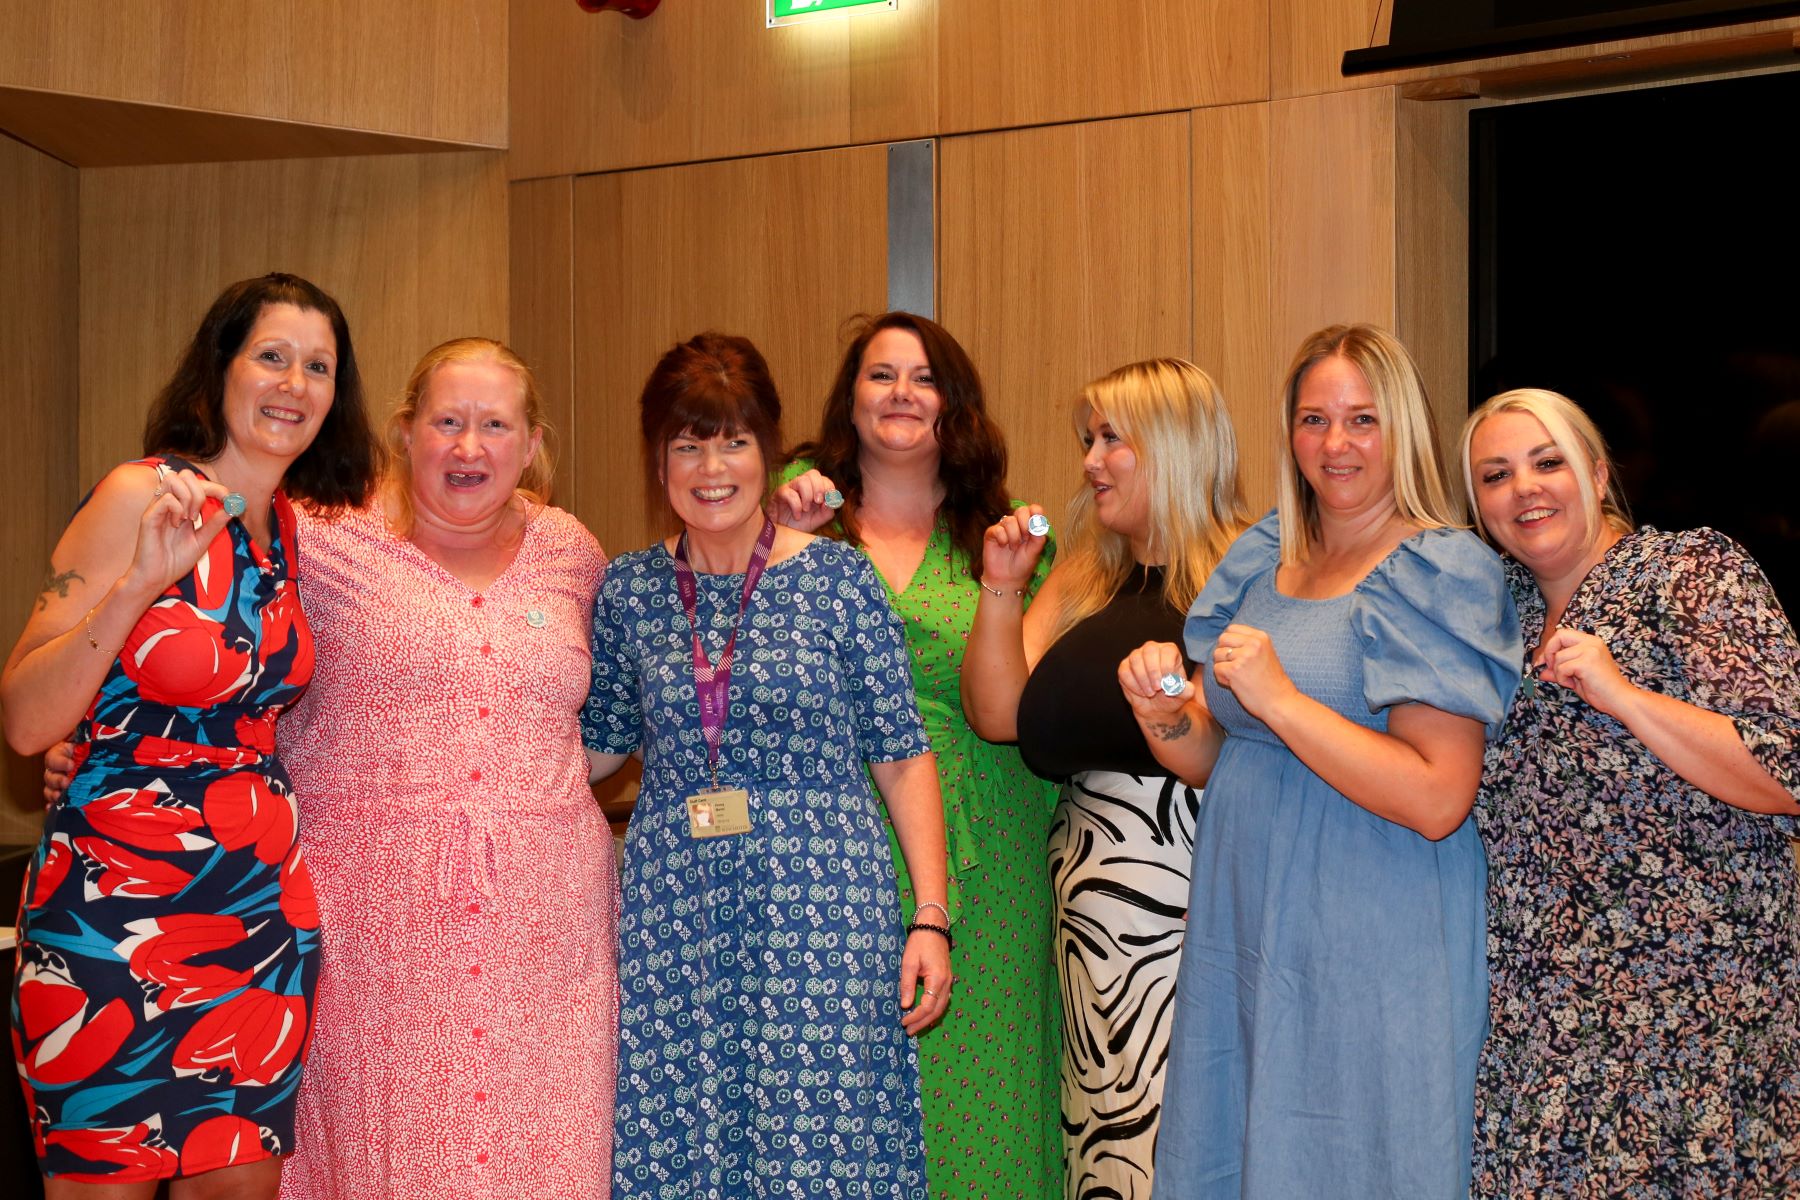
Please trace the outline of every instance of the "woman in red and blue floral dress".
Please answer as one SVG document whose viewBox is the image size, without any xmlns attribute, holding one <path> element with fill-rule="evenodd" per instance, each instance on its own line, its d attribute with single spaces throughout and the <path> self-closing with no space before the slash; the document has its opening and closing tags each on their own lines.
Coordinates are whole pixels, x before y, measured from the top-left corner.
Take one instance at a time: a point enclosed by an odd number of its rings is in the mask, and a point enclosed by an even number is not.
<svg viewBox="0 0 1800 1200">
<path fill-rule="evenodd" d="M 53 554 L 50 580 L 0 680 L 7 739 L 20 753 L 40 753 L 78 724 L 75 772 L 66 793 L 50 810 L 24 895 L 13 1011 L 15 1051 L 50 1198 L 80 1196 L 102 1183 L 108 1196 L 152 1196 L 158 1179 L 174 1178 L 170 1196 L 273 1197 L 292 1138 L 294 1106 L 318 966 L 318 916 L 306 867 L 296 848 L 296 807 L 274 747 L 274 720 L 311 679 L 313 647 L 296 592 L 293 497 L 322 510 L 363 502 L 373 477 L 372 449 L 348 327 L 334 300 L 296 276 L 272 275 L 232 285 L 215 301 L 149 416 L 145 458 L 114 469 L 82 504 Z"/>
</svg>

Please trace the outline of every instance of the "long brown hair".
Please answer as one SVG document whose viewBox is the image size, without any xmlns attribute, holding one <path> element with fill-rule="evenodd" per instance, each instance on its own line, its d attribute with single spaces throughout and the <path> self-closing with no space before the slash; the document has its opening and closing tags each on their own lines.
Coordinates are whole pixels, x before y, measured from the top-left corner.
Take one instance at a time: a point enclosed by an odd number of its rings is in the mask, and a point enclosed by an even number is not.
<svg viewBox="0 0 1800 1200">
<path fill-rule="evenodd" d="M 961 556 L 971 577 L 979 575 L 983 537 L 988 527 L 1011 511 L 1005 481 L 1007 458 L 1003 435 L 987 412 L 982 384 L 975 366 L 956 339 L 935 322 L 915 314 L 897 311 L 850 319 L 853 333 L 826 401 L 818 437 L 795 449 L 792 459 L 806 459 L 836 483 L 846 500 L 837 517 L 847 541 L 860 545 L 856 513 L 863 479 L 858 459 L 860 444 L 852 419 L 855 391 L 865 352 L 875 336 L 888 329 L 903 329 L 918 337 L 930 365 L 941 408 L 933 430 L 940 450 L 939 478 L 946 492 L 938 514 L 949 530 L 954 553 Z"/>
<path fill-rule="evenodd" d="M 285 304 L 324 315 L 333 330 L 336 354 L 333 400 L 310 446 L 286 468 L 282 485 L 287 495 L 323 512 L 365 504 L 376 477 L 376 449 L 365 407 L 364 392 L 347 321 L 337 301 L 310 281 L 286 273 L 272 273 L 228 285 L 214 300 L 180 358 L 174 373 L 154 399 L 144 430 L 143 449 L 146 456 L 170 451 L 201 464 L 216 459 L 226 446 L 227 432 L 223 411 L 226 369 L 244 346 L 264 308 Z"/>
</svg>

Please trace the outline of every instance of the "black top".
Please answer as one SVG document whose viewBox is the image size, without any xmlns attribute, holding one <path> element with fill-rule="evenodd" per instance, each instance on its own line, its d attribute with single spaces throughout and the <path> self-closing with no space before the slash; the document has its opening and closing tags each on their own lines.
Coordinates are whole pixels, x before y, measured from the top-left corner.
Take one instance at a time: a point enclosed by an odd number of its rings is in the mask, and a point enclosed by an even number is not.
<svg viewBox="0 0 1800 1200">
<path fill-rule="evenodd" d="M 1163 568 L 1136 566 L 1107 606 L 1078 623 L 1052 644 L 1029 677 L 1020 699 L 1017 721 L 1020 749 L 1027 767 L 1045 779 L 1062 780 L 1081 771 L 1106 770 L 1141 776 L 1164 776 L 1169 773 L 1153 757 L 1117 682 L 1118 665 L 1130 652 L 1149 640 L 1180 643 L 1185 614 L 1169 606 L 1163 598 Z"/>
</svg>

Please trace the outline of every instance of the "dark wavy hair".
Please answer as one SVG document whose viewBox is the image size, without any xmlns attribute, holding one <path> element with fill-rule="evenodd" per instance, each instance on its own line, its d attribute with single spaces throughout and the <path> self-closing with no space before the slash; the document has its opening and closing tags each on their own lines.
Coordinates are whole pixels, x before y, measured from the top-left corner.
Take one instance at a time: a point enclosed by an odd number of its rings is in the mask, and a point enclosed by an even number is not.
<svg viewBox="0 0 1800 1200">
<path fill-rule="evenodd" d="M 143 449 L 146 456 L 169 452 L 204 464 L 224 451 L 228 434 L 224 414 L 225 380 L 230 363 L 242 350 L 259 316 L 267 306 L 285 304 L 326 316 L 337 341 L 334 399 L 311 445 L 288 467 L 283 480 L 284 491 L 310 508 L 325 512 L 366 503 L 377 475 L 377 455 L 348 324 L 338 302 L 311 282 L 292 274 L 272 273 L 231 284 L 214 300 L 179 360 L 175 371 L 154 400 L 144 430 Z"/>
<path fill-rule="evenodd" d="M 864 315 L 850 318 L 850 339 L 825 405 L 818 437 L 795 449 L 792 459 L 807 459 L 836 484 L 846 500 L 837 517 L 847 541 L 860 544 L 856 514 L 863 480 L 858 459 L 860 444 L 852 419 L 855 391 L 866 348 L 879 333 L 892 329 L 907 330 L 919 338 L 929 363 L 941 407 L 934 430 L 940 451 L 939 477 L 946 491 L 939 511 L 971 577 L 979 576 L 984 531 L 1010 511 L 1011 501 L 1005 486 L 1007 459 L 1003 435 L 987 411 L 980 375 L 961 345 L 943 327 L 920 315 L 897 311 L 871 317 Z"/>
<path fill-rule="evenodd" d="M 722 434 L 746 432 L 754 436 L 766 467 L 782 461 L 781 402 L 765 358 L 748 338 L 708 331 L 697 335 L 668 350 L 652 369 L 639 396 L 640 423 L 647 463 L 654 477 L 661 478 L 665 447 L 684 432 L 702 440 Z"/>
</svg>

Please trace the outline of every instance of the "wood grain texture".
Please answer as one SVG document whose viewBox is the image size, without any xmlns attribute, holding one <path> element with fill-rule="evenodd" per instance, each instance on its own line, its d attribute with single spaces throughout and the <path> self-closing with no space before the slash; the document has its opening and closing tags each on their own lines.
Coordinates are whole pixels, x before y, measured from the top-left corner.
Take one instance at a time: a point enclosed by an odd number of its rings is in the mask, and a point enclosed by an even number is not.
<svg viewBox="0 0 1800 1200">
<path fill-rule="evenodd" d="M 396 133 L 459 143 L 504 144 L 508 0 L 186 0 L 175 4 L 160 0 L 0 0 L 0 85 L 157 105 Z"/>
<path fill-rule="evenodd" d="M 466 144 L 444 143 L 408 136 L 41 91 L 0 86 L 0 130 L 65 163 L 79 167 L 120 166 L 430 152 L 469 148 Z"/>
<path fill-rule="evenodd" d="M 1269 0 L 1145 0 L 1100 6 L 1027 0 L 984 0 L 942 4 L 937 17 L 941 132 L 957 132 L 1146 113 L 1261 99 L 1268 97 Z"/>
<path fill-rule="evenodd" d="M 6 470 L 4 517 L 0 517 L 0 638 L 9 652 L 29 616 L 45 575 L 51 552 L 80 494 L 76 488 L 77 386 L 78 189 L 76 171 L 17 143 L 0 137 L 0 259 L 0 385 L 5 392 L 9 440 L 14 448 Z M 0 843 L 36 842 L 42 816 L 38 758 L 24 759 L 6 750 L 0 769 Z"/>
<path fill-rule="evenodd" d="M 574 4 L 534 1 L 510 6 L 514 69 L 510 82 L 511 130 L 509 172 L 517 179 L 840 145 L 851 140 L 849 63 L 852 26 L 885 16 L 845 18 L 771 30 L 766 28 L 764 7 L 756 2 L 727 5 L 714 0 L 665 4 L 650 18 L 634 22 L 615 13 L 588 14 Z"/>
<path fill-rule="evenodd" d="M 1469 410 L 1468 379 L 1469 156 L 1468 103 L 1401 101 L 1396 106 L 1396 332 L 1417 360 L 1437 416 L 1442 447 L 1448 456 Z"/>
<path fill-rule="evenodd" d="M 991 408 L 1008 437 L 1011 492 L 1058 513 L 1080 483 L 1079 450 L 1069 414 L 1080 386 L 1118 365 L 1157 355 L 1191 356 L 1195 329 L 1190 293 L 1192 214 L 1190 199 L 1190 115 L 1180 113 L 944 139 L 940 163 L 939 287 L 942 321 L 966 346 L 983 375 Z"/>
<path fill-rule="evenodd" d="M 533 368 L 551 429 L 549 441 L 556 464 L 556 502 L 566 505 L 573 495 L 573 475 L 581 466 L 573 451 L 574 399 L 574 312 L 573 179 L 564 177 L 516 183 L 509 185 L 509 319 L 512 348 Z"/>
<path fill-rule="evenodd" d="M 209 302 L 225 284 L 274 269 L 305 275 L 339 299 L 350 321 L 373 420 L 384 420 L 411 366 L 425 349 L 450 337 L 474 333 L 507 336 L 507 195 L 501 154 L 475 153 L 100 169 L 80 172 L 80 339 L 80 483 L 88 487 L 116 462 L 137 455 L 144 412 Z"/>
<path fill-rule="evenodd" d="M 882 311 L 886 292 L 886 150 L 873 147 L 740 160 L 581 178 L 574 183 L 574 489 L 570 506 L 611 553 L 643 547 L 672 528 L 664 497 L 644 466 L 636 403 L 644 379 L 661 354 L 679 341 L 707 329 L 747 336 L 764 352 L 784 400 L 784 432 L 791 443 L 811 436 L 840 351 L 837 332 L 849 314 Z"/>
<path fill-rule="evenodd" d="M 1395 0 L 1269 0 L 1271 96 L 1280 99 L 1344 89 L 1377 86 L 1377 77 L 1346 79 L 1341 74 L 1342 55 L 1347 51 L 1385 43 L 1386 29 L 1377 21 L 1383 9 Z"/>
<path fill-rule="evenodd" d="M 772 30 L 764 29 L 761 4 L 690 0 L 664 6 L 644 22 L 581 12 L 574 4 L 514 3 L 511 10 L 513 55 L 511 170 L 514 179 L 635 167 L 1179 109 L 1268 96 L 1267 0 L 1141 0 L 1096 14 L 1091 8 L 1039 0 L 906 0 L 898 9 Z"/>
<path fill-rule="evenodd" d="M 1367 321 L 1393 329 L 1397 322 L 1395 208 L 1396 96 L 1391 88 L 1343 92 L 1271 102 L 1271 333 L 1275 354 L 1284 369 L 1300 339 L 1328 324 Z"/>
<path fill-rule="evenodd" d="M 1270 108 L 1269 103 L 1203 109 L 1193 113 L 1193 358 L 1221 386 L 1238 435 L 1241 479 L 1253 510 L 1260 512 L 1275 502 L 1275 452 L 1280 433 L 1276 393 L 1284 363 L 1271 337 Z"/>
</svg>

